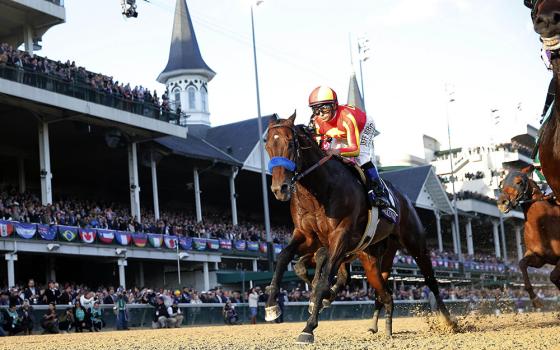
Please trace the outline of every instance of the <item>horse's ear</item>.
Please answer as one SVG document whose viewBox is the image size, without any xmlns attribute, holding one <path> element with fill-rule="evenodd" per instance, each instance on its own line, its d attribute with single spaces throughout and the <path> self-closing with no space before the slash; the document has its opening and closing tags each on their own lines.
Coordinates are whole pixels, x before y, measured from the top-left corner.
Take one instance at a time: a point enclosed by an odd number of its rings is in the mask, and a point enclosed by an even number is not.
<svg viewBox="0 0 560 350">
<path fill-rule="evenodd" d="M 532 165 L 530 165 L 526 167 L 521 170 L 522 173 L 525 174 L 531 174 L 535 169 L 536 168 Z"/>
<path fill-rule="evenodd" d="M 534 6 L 532 1 L 530 0 L 524 0 L 524 5 L 530 9 L 533 9 Z"/>
<path fill-rule="evenodd" d="M 289 122 L 293 125 L 295 123 L 296 115 L 296 110 L 294 110 L 294 112 L 288 119 Z"/>
<path fill-rule="evenodd" d="M 269 126 L 271 126 L 275 125 L 278 119 L 276 115 L 274 114 L 271 118 L 270 116 L 269 122 Z"/>
</svg>

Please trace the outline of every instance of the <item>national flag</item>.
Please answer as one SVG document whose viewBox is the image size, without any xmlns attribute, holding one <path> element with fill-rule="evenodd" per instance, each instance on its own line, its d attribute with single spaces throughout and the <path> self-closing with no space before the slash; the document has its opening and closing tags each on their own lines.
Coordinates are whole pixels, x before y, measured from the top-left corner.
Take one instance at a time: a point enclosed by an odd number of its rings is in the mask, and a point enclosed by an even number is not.
<svg viewBox="0 0 560 350">
<path fill-rule="evenodd" d="M 274 254 L 278 254 L 282 251 L 283 247 L 281 244 L 275 244 L 273 245 L 274 249 Z"/>
<path fill-rule="evenodd" d="M 207 245 L 208 249 L 213 250 L 218 250 L 220 246 L 219 245 L 219 240 L 215 239 L 207 239 Z"/>
<path fill-rule="evenodd" d="M 262 253 L 267 253 L 267 243 L 265 242 L 260 242 L 259 245 L 259 251 Z"/>
<path fill-rule="evenodd" d="M 142 248 L 146 246 L 148 239 L 146 234 L 142 233 L 133 233 L 131 234 L 132 240 L 133 242 L 136 247 L 138 247 Z"/>
<path fill-rule="evenodd" d="M 54 240 L 58 231 L 57 226 L 53 225 L 52 226 L 46 225 L 37 225 L 37 230 L 40 236 L 43 240 L 47 240 L 50 241 Z"/>
<path fill-rule="evenodd" d="M 115 235 L 115 231 L 111 230 L 98 230 L 97 235 L 98 233 L 98 237 L 101 242 L 106 244 L 110 244 L 113 242 Z"/>
<path fill-rule="evenodd" d="M 77 227 L 65 226 L 58 226 L 58 229 L 60 237 L 69 242 L 73 241 L 77 238 L 78 234 L 78 229 Z"/>
<path fill-rule="evenodd" d="M 161 248 L 163 241 L 163 235 L 161 234 L 148 234 L 148 238 L 151 246 L 155 248 Z"/>
<path fill-rule="evenodd" d="M 96 234 L 96 230 L 94 229 L 79 229 L 79 234 L 82 241 L 83 242 L 87 244 L 91 244 L 91 243 L 95 242 Z"/>
<path fill-rule="evenodd" d="M 182 250 L 190 250 L 192 249 L 193 241 L 191 237 L 180 237 L 179 240 L 179 244 Z"/>
<path fill-rule="evenodd" d="M 6 221 L 0 220 L 0 237 L 9 237 L 13 232 L 13 223 Z"/>
<path fill-rule="evenodd" d="M 202 251 L 206 249 L 206 239 L 204 238 L 193 238 L 193 245 L 194 249 L 198 251 Z"/>
<path fill-rule="evenodd" d="M 244 240 L 236 240 L 234 243 L 235 249 L 239 251 L 245 251 L 246 249 L 246 241 Z"/>
<path fill-rule="evenodd" d="M 176 236 L 169 235 L 165 235 L 164 237 L 164 241 L 165 245 L 168 249 L 177 249 L 178 240 Z"/>
<path fill-rule="evenodd" d="M 248 241 L 247 242 L 247 250 L 250 251 L 258 251 L 259 249 L 259 247 L 258 242 Z"/>
<path fill-rule="evenodd" d="M 121 245 L 126 246 L 130 244 L 131 238 L 131 234 L 128 232 L 121 231 L 117 231 L 115 235 L 115 238 L 117 242 Z"/>
<path fill-rule="evenodd" d="M 32 239 L 36 232 L 36 225 L 34 224 L 21 223 L 17 223 L 15 224 L 16 232 L 21 238 L 28 239 Z"/>
<path fill-rule="evenodd" d="M 227 239 L 220 239 L 219 242 L 219 247 L 220 249 L 231 250 L 232 248 L 232 241 Z"/>
</svg>

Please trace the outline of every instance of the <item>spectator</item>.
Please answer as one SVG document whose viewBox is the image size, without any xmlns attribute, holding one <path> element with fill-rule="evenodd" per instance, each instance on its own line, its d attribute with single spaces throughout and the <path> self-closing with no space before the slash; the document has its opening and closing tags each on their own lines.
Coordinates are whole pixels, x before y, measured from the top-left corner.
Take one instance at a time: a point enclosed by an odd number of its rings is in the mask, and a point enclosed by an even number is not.
<svg viewBox="0 0 560 350">
<path fill-rule="evenodd" d="M 42 328 L 44 329 L 43 334 L 55 334 L 59 332 L 58 326 L 59 327 L 57 314 L 56 313 L 56 304 L 54 303 L 50 303 L 47 311 L 43 316 L 43 318 L 41 324 Z"/>
<path fill-rule="evenodd" d="M 58 304 L 65 305 L 72 305 L 73 303 L 72 287 L 71 286 L 67 286 L 64 291 L 59 297 L 58 300 Z"/>
<path fill-rule="evenodd" d="M 75 320 L 74 316 L 73 309 L 72 307 L 67 307 L 64 314 L 60 317 L 59 322 L 59 327 L 60 331 L 65 333 L 70 332 L 71 328 L 75 324 Z"/>
<path fill-rule="evenodd" d="M 235 305 L 230 302 L 232 301 L 228 300 L 225 304 L 222 311 L 223 313 L 225 323 L 229 325 L 235 325 L 239 324 L 238 314 L 237 313 L 235 309 Z"/>
<path fill-rule="evenodd" d="M 74 306 L 73 310 L 74 322 L 74 327 L 76 332 L 83 332 L 84 329 L 89 329 L 91 332 L 91 327 L 89 324 L 89 315 L 87 311 L 81 304 L 79 300 L 76 300 Z"/>
<path fill-rule="evenodd" d="M 25 299 L 22 306 L 20 311 L 21 317 L 21 321 L 22 329 L 25 335 L 31 335 L 34 327 L 34 323 L 33 308 L 30 304 L 28 299 Z"/>
<path fill-rule="evenodd" d="M 163 296 L 159 296 L 156 300 L 156 304 L 154 306 L 154 315 L 153 319 L 152 326 L 153 329 L 160 328 L 166 328 L 169 316 L 169 314 L 165 305 Z"/>
<path fill-rule="evenodd" d="M 80 297 L 80 304 L 85 308 L 87 312 L 90 312 L 94 302 L 94 294 L 92 291 L 88 291 L 86 290 L 84 294 Z"/>
<path fill-rule="evenodd" d="M 48 284 L 48 288 L 45 292 L 43 298 L 43 300 L 45 304 L 56 303 L 60 295 L 60 291 L 56 288 L 55 283 L 54 281 L 49 281 Z"/>
<path fill-rule="evenodd" d="M 11 303 L 8 309 L 3 310 L 4 314 L 4 322 L 3 329 L 11 336 L 17 334 L 23 330 L 21 323 L 21 315 L 17 311 L 17 307 L 15 303 Z"/>
<path fill-rule="evenodd" d="M 174 327 L 178 328 L 180 327 L 182 323 L 184 318 L 182 310 L 180 309 L 178 304 L 179 304 L 178 300 L 174 300 L 172 305 L 167 308 L 168 314 L 169 315 L 168 324 L 169 328 L 173 328 Z"/>
<path fill-rule="evenodd" d="M 284 314 L 284 305 L 287 298 L 287 295 L 285 291 L 281 287 L 280 289 L 276 299 L 277 301 L 277 305 L 279 306 L 280 310 L 280 317 L 279 317 L 274 321 L 277 323 L 282 323 L 284 322 L 283 318 Z"/>
<path fill-rule="evenodd" d="M 117 292 L 117 298 L 116 303 L 113 309 L 114 309 L 117 316 L 117 325 L 116 323 L 117 330 L 128 330 L 128 322 L 127 303 L 127 299 L 120 287 Z"/>
<path fill-rule="evenodd" d="M 105 328 L 105 322 L 102 315 L 102 311 L 100 307 L 99 301 L 95 301 L 91 310 L 91 320 L 94 331 L 96 332 L 100 331 L 104 326 Z"/>
<path fill-rule="evenodd" d="M 31 304 L 36 305 L 39 303 L 39 292 L 35 286 L 35 284 L 34 279 L 29 279 L 28 283 L 28 287 L 25 290 L 23 294 L 23 299 L 28 299 Z"/>
<path fill-rule="evenodd" d="M 258 305 L 259 295 L 256 289 L 257 288 L 252 288 L 248 297 L 248 302 L 250 311 L 251 319 L 251 324 L 256 324 L 257 311 Z"/>
</svg>

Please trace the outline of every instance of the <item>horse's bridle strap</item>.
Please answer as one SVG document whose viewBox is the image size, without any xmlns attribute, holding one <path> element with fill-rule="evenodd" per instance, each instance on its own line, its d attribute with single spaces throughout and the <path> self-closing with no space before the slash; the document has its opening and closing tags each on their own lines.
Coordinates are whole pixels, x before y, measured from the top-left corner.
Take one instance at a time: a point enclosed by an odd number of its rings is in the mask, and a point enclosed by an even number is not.
<svg viewBox="0 0 560 350">
<path fill-rule="evenodd" d="M 332 158 L 332 154 L 326 156 L 321 159 L 316 163 L 307 169 L 303 172 L 295 175 L 290 182 L 294 183 L 299 181 L 304 177 L 319 167 Z"/>
</svg>

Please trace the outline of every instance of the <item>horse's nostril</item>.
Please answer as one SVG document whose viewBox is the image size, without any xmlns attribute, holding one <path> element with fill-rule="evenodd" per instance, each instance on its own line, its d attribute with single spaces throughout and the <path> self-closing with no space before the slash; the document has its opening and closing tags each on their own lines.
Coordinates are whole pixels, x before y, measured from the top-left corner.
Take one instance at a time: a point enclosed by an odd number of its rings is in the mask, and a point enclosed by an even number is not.
<svg viewBox="0 0 560 350">
<path fill-rule="evenodd" d="M 282 184 L 281 189 L 281 193 L 285 193 L 288 192 L 289 188 L 288 184 Z"/>
</svg>

